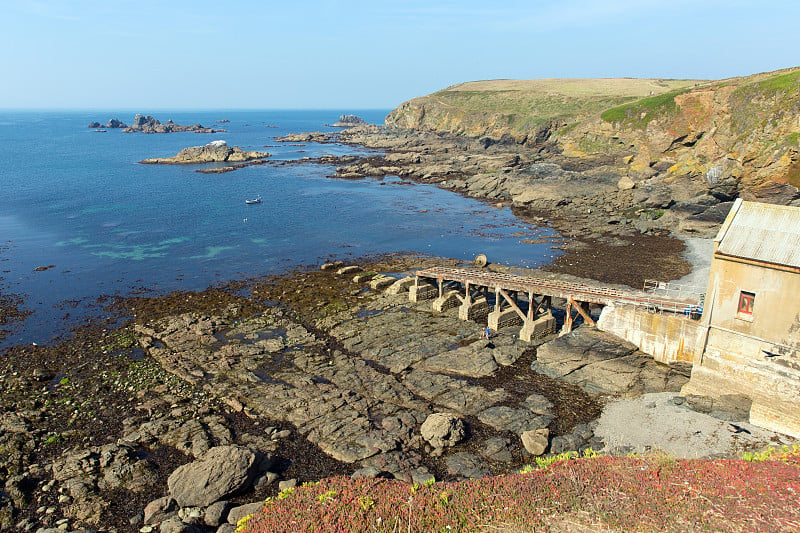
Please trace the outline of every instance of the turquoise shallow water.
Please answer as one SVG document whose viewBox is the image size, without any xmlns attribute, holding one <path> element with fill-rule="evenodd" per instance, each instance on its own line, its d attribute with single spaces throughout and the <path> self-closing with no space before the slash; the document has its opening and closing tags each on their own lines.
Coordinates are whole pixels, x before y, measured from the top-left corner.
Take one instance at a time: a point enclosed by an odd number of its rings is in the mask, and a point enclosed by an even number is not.
<svg viewBox="0 0 800 533">
<path fill-rule="evenodd" d="M 200 124 L 227 129 L 226 133 L 127 134 L 115 129 L 100 134 L 86 127 L 94 119 L 104 124 L 111 117 L 132 123 L 134 112 L 0 112 L 0 286 L 4 292 L 21 293 L 33 314 L 4 343 L 43 342 L 84 320 L 98 297 L 142 291 L 156 294 L 178 289 L 194 290 L 231 280 L 278 273 L 329 258 L 345 259 L 379 252 L 414 251 L 469 260 L 479 253 L 504 264 L 535 267 L 548 262 L 557 253 L 547 244 L 525 244 L 520 241 L 553 235 L 549 228 L 537 228 L 516 220 L 509 211 L 430 186 L 404 183 L 395 178 L 348 181 L 328 178 L 334 167 L 310 164 L 252 166 L 225 174 L 200 174 L 191 166 L 138 165 L 144 158 L 172 156 L 183 148 L 221 139 L 245 149 L 270 151 L 274 161 L 353 153 L 366 154 L 368 150 L 333 144 L 288 145 L 276 143 L 273 138 L 293 132 L 336 130 L 324 124 L 336 122 L 340 111 L 206 111 L 194 113 L 150 113 L 163 122 L 170 118 L 180 124 Z M 357 113 L 370 122 L 382 122 L 385 111 L 364 111 Z M 265 201 L 250 207 L 243 201 L 260 194 Z M 52 266 L 48 271 L 34 271 L 39 266 Z M 214 124 L 218 119 L 229 119 L 230 123 Z"/>
</svg>

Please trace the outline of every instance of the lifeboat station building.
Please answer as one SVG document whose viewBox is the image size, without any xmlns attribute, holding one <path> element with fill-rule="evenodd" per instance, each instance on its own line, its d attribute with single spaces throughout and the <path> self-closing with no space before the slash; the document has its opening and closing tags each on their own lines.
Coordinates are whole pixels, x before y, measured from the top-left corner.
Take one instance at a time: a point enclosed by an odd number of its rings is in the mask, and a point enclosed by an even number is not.
<svg viewBox="0 0 800 533">
<path fill-rule="evenodd" d="M 698 394 L 716 397 L 733 394 L 744 395 L 751 399 L 750 422 L 800 438 L 800 207 L 773 205 L 739 200 L 733 206 L 714 241 L 713 254 L 703 312 L 697 332 L 691 378 L 682 390 L 682 394 Z"/>
</svg>

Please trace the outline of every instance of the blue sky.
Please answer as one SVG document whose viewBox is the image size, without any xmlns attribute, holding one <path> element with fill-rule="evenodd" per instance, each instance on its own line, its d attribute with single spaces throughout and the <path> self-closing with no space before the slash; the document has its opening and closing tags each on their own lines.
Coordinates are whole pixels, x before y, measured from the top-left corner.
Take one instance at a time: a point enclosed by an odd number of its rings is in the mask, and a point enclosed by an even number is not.
<svg viewBox="0 0 800 533">
<path fill-rule="evenodd" d="M 464 81 L 503 78 L 525 79 L 555 77 L 651 77 L 713 79 L 751 74 L 799 65 L 800 1 L 641 0 L 383 1 L 314 0 L 310 1 L 102 0 L 0 0 L 0 59 L 3 80 L 0 84 L 0 108 L 151 109 L 237 109 L 272 108 L 390 109 L 404 101 Z"/>
</svg>

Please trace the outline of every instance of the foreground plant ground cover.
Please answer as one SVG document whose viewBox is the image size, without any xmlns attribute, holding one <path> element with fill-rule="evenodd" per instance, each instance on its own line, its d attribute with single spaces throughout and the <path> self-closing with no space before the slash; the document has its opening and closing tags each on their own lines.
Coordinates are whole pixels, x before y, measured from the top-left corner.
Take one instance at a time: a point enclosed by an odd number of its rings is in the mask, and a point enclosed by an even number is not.
<svg viewBox="0 0 800 533">
<path fill-rule="evenodd" d="M 240 523 L 238 532 L 436 532 L 499 531 L 514 533 L 541 531 L 581 532 L 590 531 L 771 531 L 800 531 L 800 447 L 767 455 L 764 461 L 725 460 L 680 460 L 657 454 L 641 457 L 604 457 L 563 461 L 531 472 L 462 482 L 411 486 L 394 480 L 332 478 L 286 491 L 267 501 L 261 510 Z"/>
</svg>

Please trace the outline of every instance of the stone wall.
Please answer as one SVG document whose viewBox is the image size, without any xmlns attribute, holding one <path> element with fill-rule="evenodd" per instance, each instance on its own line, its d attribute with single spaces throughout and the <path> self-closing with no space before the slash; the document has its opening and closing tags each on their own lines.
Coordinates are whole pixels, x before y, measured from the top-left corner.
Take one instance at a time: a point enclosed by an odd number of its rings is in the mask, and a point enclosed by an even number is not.
<svg viewBox="0 0 800 533">
<path fill-rule="evenodd" d="M 682 315 L 663 314 L 653 313 L 630 306 L 606 306 L 601 313 L 598 323 L 598 328 L 613 334 L 634 344 L 642 351 L 653 356 L 656 361 L 667 364 L 678 361 L 693 362 L 702 352 L 703 330 L 698 322 Z"/>
<path fill-rule="evenodd" d="M 750 423 L 800 438 L 800 370 L 782 357 L 752 357 L 766 345 L 761 341 L 737 335 L 712 327 L 708 333 L 708 345 L 704 354 L 694 364 L 690 381 L 682 389 L 682 394 L 697 394 L 719 398 L 726 395 L 739 394 L 751 398 Z"/>
</svg>

